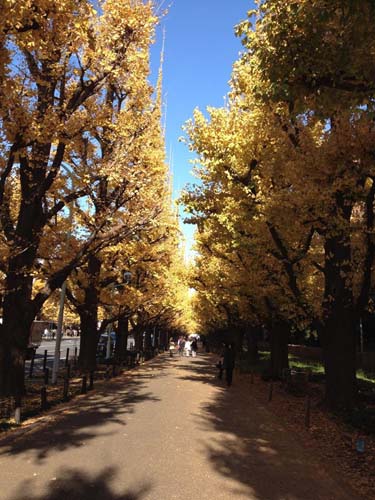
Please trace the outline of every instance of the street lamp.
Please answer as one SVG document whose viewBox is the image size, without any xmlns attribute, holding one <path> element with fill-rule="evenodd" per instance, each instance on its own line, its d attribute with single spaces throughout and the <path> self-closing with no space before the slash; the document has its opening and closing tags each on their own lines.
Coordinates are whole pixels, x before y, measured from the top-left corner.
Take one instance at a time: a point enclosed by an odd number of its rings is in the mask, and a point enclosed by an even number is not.
<svg viewBox="0 0 375 500">
<path fill-rule="evenodd" d="M 62 335 L 63 325 L 64 309 L 64 305 L 66 293 L 66 279 L 61 287 L 60 296 L 58 319 L 57 324 L 56 339 L 53 365 L 51 383 L 56 384 L 57 382 L 57 378 L 60 361 L 60 355 Z M 74 191 L 74 182 L 76 175 L 74 172 L 69 169 L 66 165 L 62 164 L 62 166 L 70 179 L 72 191 Z M 69 206 L 69 230 L 66 238 L 66 242 L 68 242 L 71 236 L 71 232 L 73 221 L 73 211 L 70 204 Z"/>
</svg>

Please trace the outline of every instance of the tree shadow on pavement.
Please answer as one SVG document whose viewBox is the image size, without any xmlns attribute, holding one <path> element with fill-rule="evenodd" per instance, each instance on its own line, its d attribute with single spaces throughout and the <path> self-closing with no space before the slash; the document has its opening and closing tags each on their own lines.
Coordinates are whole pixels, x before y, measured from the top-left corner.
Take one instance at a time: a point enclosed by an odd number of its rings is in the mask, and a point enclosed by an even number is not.
<svg viewBox="0 0 375 500">
<path fill-rule="evenodd" d="M 31 432 L 19 436 L 11 434 L 0 442 L 0 455 L 8 455 L 21 454 L 27 452 L 34 452 L 36 462 L 41 462 L 47 459 L 50 453 L 57 451 L 63 451 L 72 447 L 81 447 L 89 440 L 118 432 L 118 426 L 126 426 L 126 416 L 133 413 L 137 404 L 145 401 L 156 402 L 160 400 L 145 390 L 145 384 L 135 372 L 132 378 L 125 377 L 112 382 L 82 398 L 73 400 L 72 403 L 45 416 L 45 421 L 34 431 L 31 427 Z M 105 430 L 108 425 L 109 433 Z"/>
<path fill-rule="evenodd" d="M 200 412 L 196 416 L 201 427 L 210 437 L 202 443 L 203 452 L 213 465 L 213 469 L 229 480 L 232 485 L 228 498 L 236 497 L 263 500 L 354 500 L 359 497 L 348 492 L 336 476 L 334 481 L 325 468 L 319 464 L 318 460 L 313 460 L 309 452 L 292 432 L 288 432 L 267 409 L 267 393 L 262 405 L 251 394 L 251 385 L 236 374 L 232 388 L 227 388 L 224 381 L 218 380 L 214 357 L 208 356 L 199 363 L 191 363 L 183 367 L 191 374 L 179 378 L 193 381 L 210 383 L 223 389 L 215 392 L 214 400 L 201 405 Z"/>
<path fill-rule="evenodd" d="M 223 380 L 218 379 L 218 370 L 216 366 L 217 359 L 210 355 L 202 355 L 195 358 L 182 358 L 186 360 L 182 367 L 184 371 L 186 371 L 190 374 L 177 377 L 180 379 L 188 381 L 199 382 L 212 385 L 223 386 Z"/>
<path fill-rule="evenodd" d="M 135 376 L 139 379 L 145 379 L 158 377 L 158 378 L 166 376 L 167 374 L 166 370 L 174 366 L 177 362 L 177 357 L 169 357 L 169 355 L 163 354 L 159 357 L 155 358 L 151 360 L 146 364 L 139 366 L 135 371 L 131 372 Z"/>
<path fill-rule="evenodd" d="M 32 493 L 35 488 L 32 480 L 23 481 L 20 485 L 16 494 L 7 500 L 141 500 L 151 489 L 151 484 L 146 484 L 138 488 L 118 493 L 113 491 L 110 484 L 115 479 L 116 471 L 114 468 L 107 468 L 98 475 L 92 475 L 73 469 L 66 469 L 62 470 L 60 477 L 50 482 L 48 491 L 41 494 L 33 495 Z"/>
</svg>

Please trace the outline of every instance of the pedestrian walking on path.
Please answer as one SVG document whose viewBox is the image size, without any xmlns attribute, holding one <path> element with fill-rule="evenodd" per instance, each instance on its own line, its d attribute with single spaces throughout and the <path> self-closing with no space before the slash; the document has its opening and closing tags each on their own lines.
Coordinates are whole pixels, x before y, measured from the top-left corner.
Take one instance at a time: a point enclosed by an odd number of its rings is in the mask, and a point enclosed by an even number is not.
<svg viewBox="0 0 375 500">
<path fill-rule="evenodd" d="M 193 340 L 191 343 L 191 347 L 192 357 L 196 357 L 198 349 L 198 346 L 197 341 L 198 340 L 194 339 Z"/>
<path fill-rule="evenodd" d="M 185 341 L 184 337 L 180 337 L 178 341 L 178 352 L 180 357 L 182 357 L 184 355 Z"/>
<path fill-rule="evenodd" d="M 189 357 L 191 352 L 191 342 L 188 338 L 185 342 L 184 351 L 185 349 L 185 355 Z"/>
<path fill-rule="evenodd" d="M 234 368 L 235 364 L 235 354 L 234 345 L 231 343 L 227 344 L 226 344 L 224 351 L 223 358 L 223 364 L 226 374 L 226 379 L 227 385 L 228 387 L 232 385 L 233 373 Z"/>
<path fill-rule="evenodd" d="M 169 351 L 170 357 L 173 357 L 173 353 L 175 349 L 175 344 L 173 340 L 174 339 L 171 339 L 169 345 Z"/>
<path fill-rule="evenodd" d="M 223 361 L 221 357 L 216 365 L 216 366 L 218 369 L 218 377 L 221 381 L 223 377 L 223 372 L 224 370 L 223 365 Z"/>
</svg>

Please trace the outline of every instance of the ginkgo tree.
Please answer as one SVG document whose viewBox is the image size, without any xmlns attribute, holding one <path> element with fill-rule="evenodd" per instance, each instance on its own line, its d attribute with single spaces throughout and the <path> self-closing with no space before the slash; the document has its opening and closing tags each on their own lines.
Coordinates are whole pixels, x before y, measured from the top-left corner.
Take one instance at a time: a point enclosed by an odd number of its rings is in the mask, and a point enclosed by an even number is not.
<svg viewBox="0 0 375 500">
<path fill-rule="evenodd" d="M 373 2 L 367 1 L 359 3 L 348 0 L 343 2 L 302 2 L 288 4 L 280 1 L 260 2 L 255 32 L 251 31 L 247 23 L 238 29 L 244 36 L 244 44 L 249 49 L 246 57 L 260 76 L 264 93 L 260 98 L 266 101 L 278 101 L 287 105 L 296 127 L 289 127 L 293 141 L 291 149 L 301 149 L 299 134 L 306 120 L 319 120 L 322 129 L 315 152 L 307 159 L 306 168 L 297 170 L 305 187 L 300 182 L 299 191 L 306 195 L 308 188 L 315 197 L 309 204 L 310 216 L 305 219 L 321 237 L 324 254 L 324 263 L 321 269 L 324 276 L 324 297 L 322 303 L 322 344 L 325 352 L 326 394 L 328 402 L 336 408 L 354 406 L 356 394 L 355 371 L 356 326 L 360 316 L 369 304 L 374 258 L 373 225 L 374 213 L 373 108 L 374 91 L 373 84 L 374 65 L 373 54 L 375 41 L 374 22 L 375 12 Z M 288 45 L 284 43 L 288 32 Z"/>
<path fill-rule="evenodd" d="M 195 214 L 192 219 L 201 231 L 214 222 L 208 238 L 217 239 L 216 231 L 227 228 L 220 253 L 234 254 L 237 247 L 243 250 L 241 257 L 251 276 L 262 277 L 263 283 L 251 293 L 253 306 L 266 324 L 261 296 L 266 303 L 269 316 L 289 327 L 303 328 L 310 324 L 317 329 L 325 354 L 326 382 L 326 399 L 331 408 L 352 407 L 355 402 L 355 327 L 360 315 L 369 304 L 369 294 L 372 287 L 374 202 L 372 92 L 370 77 L 373 66 L 371 51 L 373 44 L 373 7 L 366 1 L 365 22 L 358 21 L 361 10 L 355 2 L 286 2 L 272 1 L 260 2 L 254 29 L 248 20 L 237 28 L 246 50 L 234 68 L 228 105 L 220 110 L 209 110 L 209 119 L 198 113 L 188 126 L 191 148 L 198 152 L 201 166 L 198 172 L 203 187 L 191 189 L 185 200 Z"/>
<path fill-rule="evenodd" d="M 98 330 L 98 316 L 101 294 L 108 294 L 114 285 L 120 286 L 123 280 L 122 276 L 116 276 L 122 252 L 130 259 L 129 247 L 134 250 L 137 242 L 142 241 L 158 222 L 158 217 L 162 212 L 167 171 L 164 159 L 164 145 L 161 139 L 160 111 L 159 94 L 155 104 L 152 97 L 153 89 L 148 82 L 149 70 L 149 38 L 145 38 L 143 47 L 139 44 L 131 51 L 121 74 L 110 76 L 106 87 L 98 97 L 99 103 L 89 102 L 88 111 L 91 115 L 92 141 L 95 145 L 85 163 L 78 165 L 91 180 L 91 191 L 87 198 L 88 204 L 79 211 L 79 228 L 89 233 L 97 226 L 103 225 L 102 236 L 108 243 L 102 252 L 90 252 L 86 264 L 82 266 L 77 276 L 79 285 L 75 295 L 72 290 L 68 291 L 70 299 L 76 306 L 81 319 L 81 336 L 80 365 L 89 371 L 95 368 L 96 356 L 96 346 L 100 335 L 108 321 L 102 321 Z M 122 270 L 129 268 L 129 264 L 122 264 Z M 77 153 L 72 151 L 72 162 Z M 124 315 L 129 314 L 125 308 Z M 83 157 L 80 151 L 78 158 Z"/>
<path fill-rule="evenodd" d="M 261 324 L 273 323 L 269 328 L 273 341 L 272 358 L 275 373 L 279 374 L 288 365 L 286 328 L 285 323 L 301 314 L 300 308 L 295 306 L 290 294 L 285 293 L 285 278 L 282 267 L 272 256 L 273 247 L 267 223 L 266 211 L 269 207 L 270 180 L 265 171 L 261 176 L 258 162 L 265 157 L 265 145 L 269 143 L 272 115 L 268 114 L 270 119 L 265 121 L 267 110 L 253 104 L 251 111 L 243 112 L 243 102 L 238 103 L 233 97 L 226 109 L 209 109 L 209 121 L 198 111 L 187 127 L 193 148 L 199 153 L 203 168 L 197 171 L 203 183 L 189 191 L 184 198 L 188 210 L 194 214 L 190 220 L 198 224 L 198 249 L 209 260 L 217 260 L 212 269 L 212 278 L 207 293 L 213 289 L 216 300 L 219 295 L 217 289 L 227 289 L 227 299 L 221 307 L 227 307 L 235 303 L 235 324 L 241 331 L 245 323 L 248 335 Z M 217 284 L 215 288 L 215 273 Z"/>
<path fill-rule="evenodd" d="M 132 81 L 135 93 L 144 82 L 143 73 L 137 78 L 137 71 L 144 71 L 139 61 L 152 39 L 154 26 L 157 21 L 152 3 L 126 0 L 100 2 L 98 12 L 89 1 L 67 0 L 62 1 L 46 0 L 21 2 L 14 0 L 5 3 L 1 18 L 0 65 L 1 172 L 0 178 L 1 270 L 4 275 L 2 310 L 3 321 L 0 333 L 0 394 L 19 396 L 23 391 L 23 360 L 32 321 L 52 292 L 62 285 L 73 269 L 85 262 L 89 256 L 101 251 L 116 234 L 107 231 L 116 202 L 106 211 L 106 216 L 88 226 L 81 233 L 75 225 L 75 234 L 66 241 L 71 221 L 66 209 L 70 205 L 74 207 L 73 223 L 81 224 L 80 218 L 91 194 L 103 183 L 108 169 L 108 177 L 115 175 L 115 163 L 108 161 L 101 164 L 102 171 L 91 171 L 98 147 L 93 138 L 94 127 L 108 128 L 109 117 L 102 108 L 103 100 L 114 92 L 118 103 L 122 98 L 111 85 L 124 74 Z M 44 280 L 44 286 L 33 292 L 33 279 Z M 87 221 L 93 213 L 88 210 Z M 142 111 L 137 116 L 142 122 Z M 134 132 L 142 127 L 139 123 Z"/>
</svg>

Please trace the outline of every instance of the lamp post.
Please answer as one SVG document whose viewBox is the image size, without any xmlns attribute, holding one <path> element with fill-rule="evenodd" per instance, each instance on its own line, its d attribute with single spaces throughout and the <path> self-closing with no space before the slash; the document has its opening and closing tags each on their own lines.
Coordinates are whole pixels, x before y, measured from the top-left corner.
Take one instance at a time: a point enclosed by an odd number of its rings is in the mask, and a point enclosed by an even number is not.
<svg viewBox="0 0 375 500">
<path fill-rule="evenodd" d="M 110 359 L 111 355 L 111 325 L 110 323 L 107 327 L 107 332 L 108 338 L 107 337 L 106 355 L 106 359 Z"/>
<path fill-rule="evenodd" d="M 58 317 L 57 326 L 55 347 L 51 383 L 53 384 L 57 384 L 57 378 L 60 360 L 60 356 L 62 335 L 63 327 L 64 307 L 66 292 L 66 282 L 65 280 L 61 287 L 60 296 Z M 71 236 L 71 232 L 73 220 L 73 212 L 71 207 L 69 204 L 69 230 L 66 238 L 66 242 L 68 242 Z M 74 179 L 75 175 L 66 165 L 62 164 L 62 166 L 70 179 L 71 183 L 72 191 L 74 190 Z"/>
</svg>

